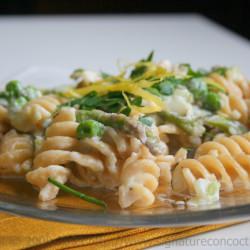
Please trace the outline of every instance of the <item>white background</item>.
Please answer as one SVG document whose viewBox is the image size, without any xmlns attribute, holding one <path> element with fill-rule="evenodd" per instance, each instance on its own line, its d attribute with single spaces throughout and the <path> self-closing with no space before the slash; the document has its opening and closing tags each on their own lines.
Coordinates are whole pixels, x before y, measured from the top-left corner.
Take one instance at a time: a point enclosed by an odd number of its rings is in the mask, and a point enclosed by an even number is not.
<svg viewBox="0 0 250 250">
<path fill-rule="evenodd" d="M 67 16 L 55 17 L 0 17 L 0 81 L 11 77 L 32 66 L 41 66 L 71 69 L 82 67 L 86 69 L 102 70 L 111 72 L 115 72 L 118 59 L 123 63 L 132 62 L 145 56 L 154 48 L 157 60 L 165 58 L 175 62 L 190 62 L 196 67 L 207 67 L 215 64 L 236 65 L 242 68 L 244 72 L 250 76 L 250 45 L 248 41 L 199 16 L 194 15 L 128 16 L 81 16 L 71 17 Z M 250 222 L 240 225 L 196 236 L 195 239 L 226 238 L 239 238 L 250 237 Z M 207 247 L 199 245 L 190 247 L 186 245 L 184 249 L 210 249 Z M 183 249 L 182 243 L 170 245 L 172 249 Z M 153 249 L 168 249 L 169 245 L 164 244 Z M 236 249 L 236 247 L 228 246 L 221 246 L 220 249 Z M 250 249 L 250 246 L 238 246 L 238 249 Z M 219 249 L 215 245 L 212 249 Z"/>
</svg>

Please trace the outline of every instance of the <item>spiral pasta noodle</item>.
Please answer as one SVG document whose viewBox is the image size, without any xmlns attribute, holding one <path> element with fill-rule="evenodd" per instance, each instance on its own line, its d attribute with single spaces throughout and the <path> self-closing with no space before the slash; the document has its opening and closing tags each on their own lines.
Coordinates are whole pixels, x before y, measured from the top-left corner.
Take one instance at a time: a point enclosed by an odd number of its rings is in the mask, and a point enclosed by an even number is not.
<svg viewBox="0 0 250 250">
<path fill-rule="evenodd" d="M 40 150 L 37 154 L 34 160 L 34 168 L 41 167 L 46 167 L 50 165 L 66 165 L 72 163 L 74 163 L 82 177 L 81 183 L 87 178 L 83 178 L 88 170 L 93 174 L 92 179 L 98 177 L 99 181 L 103 186 L 110 185 L 110 182 L 104 181 L 106 170 L 109 174 L 118 175 L 118 163 L 129 154 L 133 151 L 136 151 L 140 143 L 137 139 L 119 135 L 113 128 L 107 128 L 103 139 L 95 138 L 87 138 L 83 140 L 76 140 L 76 129 L 78 124 L 75 120 L 75 108 L 63 108 L 54 119 L 51 125 L 46 129 L 46 138 L 43 143 Z M 76 178 L 71 178 L 77 182 L 80 186 L 80 181 L 76 181 Z M 101 173 L 103 175 L 97 175 L 97 173 Z M 91 177 L 87 179 L 91 182 Z M 89 183 L 87 180 L 85 184 Z"/>
<path fill-rule="evenodd" d="M 76 185 L 80 186 L 84 186 L 105 187 L 103 188 L 113 189 L 119 186 L 119 177 L 121 169 L 122 162 L 133 152 L 137 152 L 141 145 L 140 141 L 132 137 L 131 138 L 117 133 L 114 129 L 109 127 L 106 130 L 103 140 L 100 140 L 92 138 L 87 138 L 82 141 L 82 144 L 86 147 L 88 147 L 89 153 L 102 160 L 104 166 L 103 171 L 93 171 L 89 169 L 81 167 L 78 163 L 74 169 L 75 175 L 71 175 L 71 181 Z"/>
<path fill-rule="evenodd" d="M 214 81 L 220 85 L 227 93 L 227 94 L 231 95 L 235 95 L 242 98 L 243 97 L 243 93 L 241 88 L 233 81 L 232 80 L 217 73 L 213 73 L 209 75 L 208 78 Z"/>
<path fill-rule="evenodd" d="M 231 73 L 232 69 L 227 72 L 225 76 L 223 76 L 217 73 L 213 73 L 208 76 L 208 78 L 217 83 L 225 90 L 227 94 L 220 94 L 222 102 L 221 108 L 221 112 L 225 113 L 226 114 L 230 117 L 234 119 L 238 120 L 246 124 L 248 123 L 249 111 L 248 98 L 249 100 L 250 94 L 250 85 L 242 75 L 239 79 L 234 79 L 233 74 L 229 74 Z"/>
<path fill-rule="evenodd" d="M 0 175 L 15 175 L 24 174 L 31 169 L 33 153 L 33 143 L 31 137 L 27 135 L 17 133 L 14 129 L 5 134 L 2 138 L 0 148 Z"/>
<path fill-rule="evenodd" d="M 136 206 L 144 204 L 146 207 L 154 201 L 154 190 L 160 185 L 166 189 L 170 189 L 171 183 L 171 167 L 174 162 L 174 156 L 153 156 L 149 151 L 147 147 L 143 146 L 138 139 L 120 134 L 114 129 L 110 127 L 106 128 L 105 133 L 102 139 L 94 138 L 87 138 L 80 140 L 76 140 L 76 128 L 78 124 L 75 120 L 75 108 L 62 108 L 46 131 L 46 138 L 43 143 L 34 160 L 34 170 L 48 167 L 52 165 L 56 165 L 70 167 L 72 170 L 68 180 L 78 186 L 83 186 L 102 187 L 112 189 L 119 187 L 120 206 L 125 207 L 135 204 Z M 128 175 L 129 169 L 135 165 L 138 166 L 138 173 L 135 182 L 138 181 L 138 187 L 144 184 L 139 182 L 139 179 L 145 169 L 151 169 L 155 171 L 155 175 L 152 178 L 152 187 L 142 188 L 144 190 L 146 202 L 132 201 L 133 194 L 127 193 L 123 190 L 127 189 L 132 177 Z M 146 181 L 151 179 L 147 174 L 141 178 Z"/>
<path fill-rule="evenodd" d="M 247 134 L 239 135 L 234 135 L 229 137 L 225 136 L 220 136 L 216 137 L 213 141 L 206 142 L 199 146 L 196 151 L 195 158 L 197 158 L 203 155 L 210 154 L 217 156 L 222 154 L 227 155 L 234 157 L 241 154 L 250 154 L 250 133 L 245 133 Z"/>
<path fill-rule="evenodd" d="M 59 188 L 48 182 L 48 177 L 53 178 L 57 181 L 63 184 L 67 181 L 70 174 L 70 170 L 58 165 L 51 165 L 45 168 L 39 168 L 30 172 L 27 173 L 26 178 L 27 181 L 38 188 L 39 188 L 39 198 L 41 201 L 45 201 L 53 199 L 56 197 L 59 191 Z"/>
<path fill-rule="evenodd" d="M 39 190 L 39 199 L 44 201 L 56 198 L 59 190 L 75 195 L 80 194 L 70 188 L 71 184 L 80 187 L 92 187 L 113 191 L 121 208 L 160 206 L 167 202 L 175 205 L 188 203 L 205 204 L 219 200 L 221 191 L 231 192 L 239 188 L 250 189 L 250 134 L 249 130 L 250 126 L 250 83 L 237 68 L 220 66 L 209 69 L 195 69 L 189 64 L 179 64 L 173 65 L 167 60 L 154 63 L 152 51 L 148 56 L 135 63 L 126 66 L 116 75 L 80 69 L 76 69 L 70 77 L 76 84 L 48 89 L 40 89 L 33 86 L 23 85 L 17 80 L 10 80 L 0 94 L 0 176 L 14 175 L 25 175 L 27 181 Z M 105 205 L 105 200 L 95 204 Z M 85 198 L 90 203 L 96 200 Z"/>
<path fill-rule="evenodd" d="M 243 98 L 236 95 L 230 95 L 228 96 L 224 94 L 220 94 L 222 103 L 220 111 L 221 112 L 228 115 L 229 118 L 233 118 L 233 119 L 241 121 L 243 124 L 247 124 L 248 123 L 249 111 L 248 105 L 246 101 Z"/>
<path fill-rule="evenodd" d="M 56 97 L 51 95 L 46 95 L 29 101 L 21 111 L 13 114 L 10 114 L 10 121 L 12 126 L 18 130 L 24 132 L 29 132 L 41 129 L 44 127 L 44 122 L 48 119 L 50 118 L 52 112 L 56 110 L 57 107 L 60 103 L 59 98 Z"/>
<path fill-rule="evenodd" d="M 171 186 L 171 167 L 174 162 L 174 158 L 170 156 L 153 156 L 145 146 L 142 146 L 138 153 L 133 153 L 124 163 L 122 167 L 121 174 L 121 184 L 119 187 L 119 203 L 122 208 L 126 208 L 132 205 L 136 207 L 147 207 L 153 204 L 155 200 L 155 193 L 159 185 L 163 185 L 167 190 L 170 184 Z"/>
<path fill-rule="evenodd" d="M 243 98 L 245 99 L 249 99 L 250 97 L 250 86 L 249 82 L 245 77 L 240 71 L 238 68 L 233 67 L 233 68 L 228 69 L 226 73 L 226 78 L 228 79 L 239 87 L 242 93 Z"/>
<path fill-rule="evenodd" d="M 212 141 L 206 142 L 200 145 L 196 151 L 195 159 L 186 159 L 180 162 L 174 170 L 173 175 L 173 189 L 178 192 L 190 193 L 194 193 L 194 183 L 198 178 L 202 178 L 212 180 L 215 178 L 220 182 L 222 191 L 230 192 L 238 188 L 250 189 L 250 154 L 250 135 L 248 133 L 243 135 L 236 135 L 229 137 L 223 136 L 219 136 Z"/>
<path fill-rule="evenodd" d="M 103 163 L 98 159 L 87 154 L 83 154 L 74 149 L 80 146 L 80 142 L 76 138 L 76 129 L 78 124 L 75 120 L 75 108 L 64 108 L 55 118 L 50 126 L 46 129 L 46 138 L 40 150 L 34 159 L 34 168 L 42 167 L 46 167 L 50 165 L 64 165 L 69 163 L 74 162 L 97 171 L 103 170 Z"/>
</svg>

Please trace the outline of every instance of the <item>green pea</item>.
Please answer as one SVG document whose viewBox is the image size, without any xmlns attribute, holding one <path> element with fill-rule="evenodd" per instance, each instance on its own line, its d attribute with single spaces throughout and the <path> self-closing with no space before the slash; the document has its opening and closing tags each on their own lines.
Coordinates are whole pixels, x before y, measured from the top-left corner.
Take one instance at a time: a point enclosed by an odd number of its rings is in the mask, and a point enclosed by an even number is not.
<svg viewBox="0 0 250 250">
<path fill-rule="evenodd" d="M 13 80 L 9 82 L 8 82 L 6 86 L 6 91 L 8 92 L 9 96 L 13 97 L 17 97 L 21 95 L 22 95 L 23 89 L 19 81 Z"/>
<path fill-rule="evenodd" d="M 104 125 L 101 123 L 94 120 L 87 120 L 80 122 L 80 123 L 77 128 L 77 137 L 78 139 L 82 139 L 87 138 L 85 137 L 91 138 L 95 136 L 101 137 L 103 135 L 104 131 Z"/>
<path fill-rule="evenodd" d="M 210 111 L 214 112 L 220 109 L 221 106 L 220 97 L 217 93 L 212 92 L 208 92 L 206 96 L 204 97 L 203 104 L 203 108 L 204 108 Z"/>
</svg>

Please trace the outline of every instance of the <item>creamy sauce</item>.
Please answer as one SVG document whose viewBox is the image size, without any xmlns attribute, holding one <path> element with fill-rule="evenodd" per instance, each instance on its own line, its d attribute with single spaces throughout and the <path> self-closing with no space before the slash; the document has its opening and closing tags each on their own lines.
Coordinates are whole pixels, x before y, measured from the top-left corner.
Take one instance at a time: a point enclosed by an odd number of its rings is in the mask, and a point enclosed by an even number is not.
<svg viewBox="0 0 250 250">
<path fill-rule="evenodd" d="M 173 195 L 169 196 L 165 195 L 159 195 L 159 197 L 153 205 L 147 209 L 139 208 L 131 208 L 127 210 L 121 210 L 117 202 L 118 198 L 116 192 L 103 189 L 83 188 L 76 187 L 76 189 L 84 193 L 105 201 L 108 206 L 108 211 L 125 214 L 131 213 L 136 214 L 151 214 L 168 213 L 180 210 L 200 210 L 218 208 L 228 206 L 232 206 L 246 204 L 250 204 L 250 191 L 239 190 L 232 193 L 222 193 L 221 196 L 220 202 L 204 207 L 187 208 L 184 204 L 175 205 L 173 201 L 182 200 L 180 196 Z M 66 208 L 76 208 L 86 210 L 100 210 L 99 206 L 91 204 L 83 200 L 60 191 L 58 197 L 52 201 L 42 202 L 38 200 L 38 192 L 28 183 L 22 178 L 0 178 L 0 194 L 4 194 L 23 201 L 30 201 L 40 208 L 47 210 L 54 210 L 61 207 Z"/>
</svg>

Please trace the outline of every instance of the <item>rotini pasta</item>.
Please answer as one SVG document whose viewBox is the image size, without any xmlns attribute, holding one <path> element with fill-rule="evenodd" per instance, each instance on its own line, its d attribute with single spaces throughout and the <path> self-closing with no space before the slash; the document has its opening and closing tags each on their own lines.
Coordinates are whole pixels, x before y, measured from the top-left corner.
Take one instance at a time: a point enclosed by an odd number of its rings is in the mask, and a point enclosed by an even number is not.
<svg viewBox="0 0 250 250">
<path fill-rule="evenodd" d="M 59 189 L 59 188 L 48 182 L 48 177 L 51 177 L 63 184 L 67 181 L 70 174 L 70 170 L 58 165 L 51 165 L 45 168 L 39 168 L 28 173 L 26 176 L 27 181 L 32 184 L 38 188 L 39 188 L 39 198 L 41 201 L 45 201 L 53 199 L 57 196 Z"/>
<path fill-rule="evenodd" d="M 179 64 L 173 65 L 167 60 L 157 63 L 153 63 L 153 52 L 148 57 L 128 66 L 119 75 L 111 75 L 78 69 L 70 76 L 76 84 L 60 90 L 56 89 L 40 90 L 30 86 L 23 87 L 18 81 L 10 81 L 0 95 L 0 175 L 25 175 L 27 182 L 38 188 L 40 201 L 55 199 L 60 189 L 66 192 L 70 190 L 66 185 L 74 185 L 80 187 L 91 187 L 111 190 L 118 196 L 117 201 L 122 209 L 133 207 L 141 207 L 145 208 L 156 205 L 159 197 L 173 198 L 178 196 L 183 198 L 182 202 L 213 202 L 219 199 L 220 191 L 231 192 L 237 189 L 250 189 L 250 136 L 249 129 L 250 107 L 250 83 L 236 68 L 216 67 L 209 70 L 195 70 L 188 64 Z"/>
<path fill-rule="evenodd" d="M 249 123 L 248 122 L 248 117 L 249 112 L 247 103 L 243 98 L 239 97 L 236 95 L 230 95 L 228 96 L 224 94 L 221 94 L 221 96 L 222 106 L 220 111 L 225 114 L 229 116 L 228 117 L 238 120 L 245 124 Z"/>
<path fill-rule="evenodd" d="M 228 192 L 230 192 L 238 188 L 250 189 L 250 184 L 249 159 L 249 155 L 238 155 L 235 159 L 229 155 L 222 154 L 218 156 L 210 155 L 205 155 L 201 156 L 196 159 L 187 159 L 180 162 L 177 166 L 173 172 L 173 190 L 177 192 L 195 195 L 195 190 L 194 186 L 196 181 L 201 178 L 206 180 L 211 181 L 217 180 L 221 185 L 221 190 Z"/>
<path fill-rule="evenodd" d="M 230 95 L 234 95 L 241 98 L 243 97 L 243 94 L 241 88 L 236 84 L 232 80 L 217 73 L 213 73 L 209 75 L 209 79 L 210 78 L 216 82 L 216 83 L 220 84 L 223 89 Z"/>
<path fill-rule="evenodd" d="M 213 141 L 206 142 L 199 146 L 196 151 L 195 158 L 197 158 L 200 156 L 204 155 L 209 154 L 217 156 L 222 154 L 227 155 L 234 157 L 241 154 L 250 154 L 250 133 L 245 133 L 247 134 L 239 135 L 234 135 L 229 137 L 227 136 L 220 136 L 216 137 Z"/>
<path fill-rule="evenodd" d="M 33 143 L 30 135 L 18 134 L 15 130 L 11 130 L 6 134 L 2 137 L 0 148 L 0 175 L 15 175 L 24 174 L 30 170 L 32 165 L 33 151 Z"/>
<path fill-rule="evenodd" d="M 18 112 L 10 113 L 10 121 L 12 126 L 18 130 L 24 132 L 28 132 L 41 129 L 47 124 L 44 124 L 45 121 L 50 118 L 52 112 L 56 110 L 57 107 L 60 103 L 59 98 L 56 97 L 51 95 L 52 96 L 48 95 L 47 96 L 43 96 L 32 100 L 26 104 L 24 108 L 20 111 Z"/>
<path fill-rule="evenodd" d="M 226 71 L 224 76 L 217 73 L 210 74 L 207 78 L 219 84 L 226 92 L 226 94 L 221 93 L 221 97 L 222 103 L 221 108 L 221 112 L 226 114 L 230 117 L 236 120 L 239 120 L 247 125 L 249 114 L 248 101 L 250 94 L 250 86 L 246 79 L 242 75 L 242 74 L 236 70 L 238 69 L 232 68 Z"/>
<path fill-rule="evenodd" d="M 250 96 L 250 88 L 249 83 L 247 80 L 239 70 L 240 69 L 233 67 L 235 68 L 232 68 L 226 69 L 224 75 L 221 75 L 217 73 L 213 73 L 209 75 L 209 79 L 210 78 L 221 85 L 227 92 L 229 94 L 233 94 L 239 97 L 243 97 L 244 99 L 248 99 Z"/>
<path fill-rule="evenodd" d="M 46 138 L 43 143 L 40 150 L 37 154 L 34 160 L 34 167 L 46 167 L 55 164 L 64 165 L 73 162 L 77 165 L 78 170 L 82 173 L 87 168 L 91 169 L 94 172 L 103 172 L 105 168 L 110 173 L 117 174 L 118 172 L 117 165 L 120 160 L 132 151 L 136 151 L 136 149 L 140 144 L 138 140 L 123 137 L 117 134 L 115 130 L 111 128 L 106 129 L 103 140 L 99 140 L 98 138 L 87 138 L 81 141 L 76 139 L 76 129 L 78 124 L 75 120 L 75 108 L 63 108 L 54 119 L 51 125 L 46 129 Z M 84 168 L 81 172 L 80 168 Z M 108 144 L 106 140 L 109 140 Z"/>
<path fill-rule="evenodd" d="M 174 162 L 174 157 L 168 156 L 153 156 L 146 147 L 143 146 L 138 153 L 133 153 L 124 163 L 122 167 L 121 174 L 121 184 L 119 187 L 119 203 L 122 208 L 126 208 L 132 205 L 138 207 L 147 207 L 153 204 L 155 200 L 155 192 L 159 186 L 163 186 L 165 193 L 169 191 L 171 184 L 171 168 Z"/>
<path fill-rule="evenodd" d="M 194 189 L 193 185 L 198 178 L 202 178 L 210 180 L 213 180 L 214 176 L 221 184 L 221 189 L 228 192 L 240 187 L 246 189 L 250 189 L 250 166 L 249 162 L 250 144 L 249 140 L 250 138 L 249 133 L 242 135 L 235 135 L 230 137 L 224 136 L 219 136 L 212 141 L 206 142 L 200 145 L 196 150 L 195 159 L 187 159 L 180 162 L 175 169 L 173 173 L 173 187 L 176 192 L 186 192 L 193 193 Z"/>
</svg>

